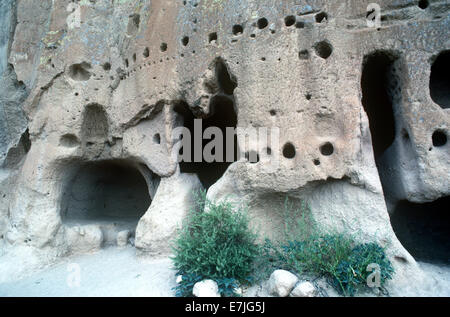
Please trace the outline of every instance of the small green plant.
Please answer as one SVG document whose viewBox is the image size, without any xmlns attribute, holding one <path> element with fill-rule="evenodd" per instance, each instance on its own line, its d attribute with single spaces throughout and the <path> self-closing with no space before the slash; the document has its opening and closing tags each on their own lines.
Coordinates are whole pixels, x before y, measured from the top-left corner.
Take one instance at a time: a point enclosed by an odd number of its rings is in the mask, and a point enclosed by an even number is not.
<svg viewBox="0 0 450 317">
<path fill-rule="evenodd" d="M 311 236 L 302 241 L 289 241 L 288 244 L 282 246 L 282 253 L 288 266 L 292 267 L 294 269 L 299 273 L 306 272 L 316 273 L 322 275 L 329 274 L 333 276 L 339 263 L 348 257 L 352 248 L 350 239 L 343 235 L 339 234 L 327 234 L 320 236 Z"/>
<path fill-rule="evenodd" d="M 187 275 L 187 280 L 177 286 L 177 294 L 181 296 L 192 294 L 192 287 L 200 279 L 212 279 L 218 282 L 222 295 L 229 296 L 238 282 L 243 282 L 249 277 L 253 267 L 253 261 L 259 253 L 259 248 L 256 242 L 256 235 L 249 228 L 249 220 L 245 211 L 234 207 L 228 202 L 212 203 L 206 199 L 206 193 L 203 191 L 197 195 L 195 208 L 189 214 L 174 244 L 174 255 L 172 259 L 179 274 L 183 275 L 183 281 Z M 206 207 L 207 212 L 203 212 Z"/>
<path fill-rule="evenodd" d="M 220 294 L 225 297 L 239 297 L 239 295 L 235 293 L 235 289 L 239 286 L 239 282 L 236 279 L 232 278 L 223 278 L 216 280 L 216 281 L 218 285 Z"/>
<path fill-rule="evenodd" d="M 371 271 L 366 270 L 370 264 L 378 264 L 380 271 L 380 286 L 383 286 L 387 279 L 391 279 L 394 270 L 390 262 L 387 258 L 383 249 L 378 245 L 374 243 L 357 245 L 352 251 L 348 258 L 340 262 L 336 269 L 333 281 L 338 290 L 345 295 L 353 296 L 359 288 L 367 286 L 367 279 Z"/>
<path fill-rule="evenodd" d="M 195 284 L 203 280 L 203 277 L 200 275 L 184 273 L 180 271 L 177 274 L 182 275 L 182 279 L 175 288 L 176 293 L 175 294 L 176 297 L 191 297 L 193 296 L 192 291 Z"/>
</svg>

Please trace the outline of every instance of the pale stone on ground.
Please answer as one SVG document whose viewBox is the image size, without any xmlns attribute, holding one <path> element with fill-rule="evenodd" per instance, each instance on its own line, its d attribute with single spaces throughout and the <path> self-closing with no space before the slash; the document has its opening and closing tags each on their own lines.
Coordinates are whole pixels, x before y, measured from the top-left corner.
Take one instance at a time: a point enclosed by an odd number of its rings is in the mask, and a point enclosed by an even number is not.
<svg viewBox="0 0 450 317">
<path fill-rule="evenodd" d="M 219 291 L 218 285 L 215 281 L 211 280 L 204 280 L 199 282 L 198 282 L 194 285 L 193 290 L 193 295 L 197 297 L 221 297 Z"/>
<path fill-rule="evenodd" d="M 313 284 L 310 282 L 306 281 L 302 281 L 297 284 L 294 288 L 290 294 L 290 297 L 315 297 L 317 293 L 315 288 Z"/>
<path fill-rule="evenodd" d="M 293 289 L 298 281 L 298 277 L 290 272 L 283 270 L 275 270 L 271 275 L 269 281 L 269 289 L 271 293 L 280 297 L 287 297 Z"/>
<path fill-rule="evenodd" d="M 130 232 L 127 230 L 122 230 L 124 231 L 120 231 L 117 235 L 117 246 L 122 247 L 126 246 L 128 243 L 129 238 L 130 236 Z"/>
<path fill-rule="evenodd" d="M 100 249 L 102 245 L 103 241 L 103 234 L 101 230 L 98 226 L 94 225 L 88 225 L 82 226 L 67 227 L 65 231 L 66 239 L 69 249 L 73 253 L 83 253 L 95 251 Z"/>
</svg>

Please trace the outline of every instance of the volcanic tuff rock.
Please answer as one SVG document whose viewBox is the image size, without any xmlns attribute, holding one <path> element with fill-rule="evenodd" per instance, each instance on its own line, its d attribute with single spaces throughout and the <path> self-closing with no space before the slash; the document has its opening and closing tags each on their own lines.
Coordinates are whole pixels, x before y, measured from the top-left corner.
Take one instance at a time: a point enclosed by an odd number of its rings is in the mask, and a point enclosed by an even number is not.
<svg viewBox="0 0 450 317">
<path fill-rule="evenodd" d="M 99 247 L 102 240 L 117 242 L 117 232 L 136 232 L 136 247 L 143 252 L 168 253 L 168 243 L 193 202 L 187 196 L 190 190 L 205 187 L 211 200 L 229 199 L 248 205 L 253 224 L 263 236 L 279 237 L 282 220 L 281 212 L 286 196 L 297 206 L 308 202 L 313 218 L 327 229 L 343 230 L 364 241 L 375 241 L 385 247 L 397 271 L 391 290 L 410 289 L 424 278 L 412 256 L 448 255 L 448 220 L 443 212 L 450 192 L 449 97 L 449 2 L 444 0 L 380 0 L 380 24 L 370 28 L 366 18 L 376 12 L 367 8 L 374 1 L 275 0 L 89 0 L 5 0 L 0 5 L 0 235 L 5 249 L 26 245 L 51 257 Z M 175 130 L 183 126 L 193 131 L 195 118 L 202 118 L 203 128 L 212 127 L 266 127 L 268 132 L 279 131 L 279 136 L 263 146 L 239 132 L 240 148 L 249 145 L 240 158 L 228 163 L 177 163 Z M 75 229 L 92 226 L 84 237 Z M 431 241 L 431 232 L 439 238 Z"/>
</svg>

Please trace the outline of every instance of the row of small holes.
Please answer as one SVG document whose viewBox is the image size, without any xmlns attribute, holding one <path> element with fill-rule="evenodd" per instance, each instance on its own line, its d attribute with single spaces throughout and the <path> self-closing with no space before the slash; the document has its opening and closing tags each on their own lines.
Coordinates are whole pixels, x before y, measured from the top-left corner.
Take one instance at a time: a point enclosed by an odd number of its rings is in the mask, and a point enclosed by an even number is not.
<svg viewBox="0 0 450 317">
<path fill-rule="evenodd" d="M 296 152 L 295 147 L 292 143 L 288 142 L 283 147 L 283 155 L 285 158 L 292 159 L 296 156 Z M 329 142 L 325 142 L 327 143 L 322 144 L 319 149 L 322 155 L 325 156 L 331 156 L 334 152 L 334 146 Z"/>
<path fill-rule="evenodd" d="M 293 159 L 296 155 L 296 151 L 295 147 L 292 143 L 288 142 L 283 146 L 282 153 L 283 151 L 283 156 L 288 159 Z M 327 142 L 320 146 L 320 151 L 323 156 L 331 156 L 334 152 L 334 146 L 329 142 Z M 245 158 L 251 163 L 258 163 L 259 161 L 259 154 L 254 151 L 249 152 L 245 153 Z M 313 162 L 316 166 L 320 165 L 320 160 L 318 159 L 314 159 Z M 272 152 L 271 148 L 266 148 L 266 151 L 267 155 L 271 155 Z M 252 160 L 255 158 L 256 156 L 256 160 Z"/>
<path fill-rule="evenodd" d="M 325 41 L 316 44 L 318 53 L 322 58 L 327 58 L 331 55 L 332 49 L 331 45 Z M 297 28 L 304 28 L 304 22 L 296 22 L 296 17 L 292 15 L 285 17 L 285 24 L 287 27 L 291 26 L 295 24 Z M 242 25 L 238 24 L 232 27 L 232 31 L 233 35 L 239 35 L 243 33 L 244 29 Z M 257 25 L 259 29 L 265 29 L 268 25 L 268 20 L 265 18 L 261 18 L 257 20 Z M 322 23 L 326 19 L 328 19 L 328 15 L 324 12 L 322 12 L 317 14 L 315 18 L 318 23 Z M 208 39 L 209 43 L 211 43 L 218 40 L 217 32 L 209 33 Z M 306 50 L 304 50 L 299 53 L 299 59 L 309 59 L 309 52 Z M 160 52 L 166 52 L 168 48 L 167 43 L 163 42 L 160 46 Z M 187 46 L 189 42 L 189 36 L 184 36 L 181 41 L 183 46 Z M 144 50 L 143 55 L 145 58 L 149 57 L 149 50 L 147 46 Z M 125 65 L 128 69 L 129 63 L 127 58 L 125 61 Z M 136 54 L 133 54 L 133 61 L 136 61 Z M 255 37 L 255 34 L 251 34 L 251 37 Z M 325 44 L 323 47 L 319 45 Z"/>
<path fill-rule="evenodd" d="M 317 45 L 327 44 L 325 46 L 315 48 L 319 56 L 325 59 L 331 55 L 332 49 L 331 45 L 330 45 L 325 42 L 321 42 Z M 295 24 L 297 28 L 304 28 L 304 22 L 298 21 L 294 15 L 290 15 L 285 17 L 284 21 L 286 26 L 289 27 Z M 317 23 L 322 23 L 328 20 L 328 14 L 325 12 L 320 12 L 314 16 Z M 258 19 L 257 23 L 258 29 L 265 29 L 268 25 L 268 21 L 265 17 Z M 243 26 L 238 24 L 233 26 L 232 31 L 233 35 L 239 35 L 243 33 Z M 419 0 L 418 6 L 422 9 L 428 8 L 429 4 L 429 0 Z M 309 52 L 306 50 L 302 50 L 304 51 L 299 52 L 299 59 L 309 59 Z M 209 34 L 209 43 L 212 43 L 213 41 L 217 41 L 218 37 L 216 32 L 214 32 Z M 185 36 L 182 40 L 183 46 L 187 46 L 189 42 L 189 37 Z M 160 47 L 161 52 L 167 51 L 167 43 L 162 43 Z M 147 47 L 144 52 L 144 57 L 149 57 L 149 52 Z M 133 60 L 136 61 L 136 54 L 133 55 Z M 129 65 L 128 60 L 126 60 L 126 67 L 130 66 Z M 198 3 L 194 3 L 193 6 L 197 8 Z M 251 34 L 251 37 L 255 37 L 255 34 Z M 183 1 L 183 4 L 186 5 L 186 1 Z"/>
</svg>

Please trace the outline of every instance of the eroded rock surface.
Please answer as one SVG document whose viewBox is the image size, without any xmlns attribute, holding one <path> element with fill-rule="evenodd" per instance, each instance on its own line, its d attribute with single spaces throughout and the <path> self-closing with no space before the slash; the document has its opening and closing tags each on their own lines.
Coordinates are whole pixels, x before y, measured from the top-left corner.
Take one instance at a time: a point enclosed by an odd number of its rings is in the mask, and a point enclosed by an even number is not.
<svg viewBox="0 0 450 317">
<path fill-rule="evenodd" d="M 50 257 L 95 249 L 104 244 L 126 244 L 121 232 L 136 233 L 136 247 L 145 252 L 167 253 L 178 224 L 193 204 L 188 191 L 205 187 L 211 200 L 228 199 L 248 206 L 253 225 L 264 236 L 276 238 L 281 234 L 283 204 L 287 196 L 298 206 L 307 201 L 313 218 L 327 228 L 350 232 L 362 241 L 374 241 L 386 247 L 397 273 L 390 287 L 398 291 L 420 287 L 424 277 L 414 258 L 433 248 L 433 239 L 418 252 L 408 247 L 411 235 L 438 232 L 441 251 L 427 255 L 430 260 L 448 263 L 448 217 L 439 211 L 450 192 L 449 97 L 449 1 L 380 1 L 380 25 L 368 26 L 368 1 L 303 1 L 241 0 L 131 1 L 7 0 L 0 3 L 0 238 L 5 249 L 28 246 Z M 245 136 L 245 130 L 238 131 L 239 148 L 245 152 L 225 163 L 178 163 L 176 128 L 185 127 L 192 131 L 195 118 L 202 119 L 203 127 L 266 128 L 269 135 L 276 134 L 266 145 Z M 409 218 L 408 209 L 431 217 L 424 230 L 418 217 Z M 92 234 L 81 236 L 73 227 L 94 226 Z M 406 229 L 396 225 L 410 222 Z M 84 242 L 92 235 L 92 245 Z"/>
</svg>

